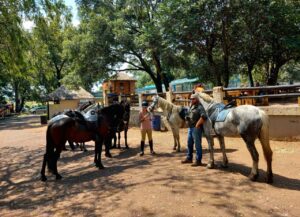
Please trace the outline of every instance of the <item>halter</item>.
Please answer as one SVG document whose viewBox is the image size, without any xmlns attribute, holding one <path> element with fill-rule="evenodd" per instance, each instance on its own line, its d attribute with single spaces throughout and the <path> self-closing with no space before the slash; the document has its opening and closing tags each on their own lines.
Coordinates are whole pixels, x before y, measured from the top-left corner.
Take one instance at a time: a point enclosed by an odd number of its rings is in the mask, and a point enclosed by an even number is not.
<svg viewBox="0 0 300 217">
<path fill-rule="evenodd" d="M 154 100 L 153 101 L 149 107 L 147 109 L 148 112 L 152 112 L 153 111 L 155 106 L 156 106 L 158 102 L 158 97 L 159 97 L 157 94 L 155 97 L 154 95 Z"/>
</svg>

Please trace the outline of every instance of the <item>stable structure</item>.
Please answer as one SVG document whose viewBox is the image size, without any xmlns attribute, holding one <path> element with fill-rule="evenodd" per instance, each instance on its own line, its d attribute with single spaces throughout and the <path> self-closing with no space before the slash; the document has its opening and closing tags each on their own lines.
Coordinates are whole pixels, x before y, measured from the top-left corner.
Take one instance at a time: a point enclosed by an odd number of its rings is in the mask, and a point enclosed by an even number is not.
<svg viewBox="0 0 300 217">
<path fill-rule="evenodd" d="M 173 92 L 190 91 L 192 91 L 196 83 L 198 83 L 199 79 L 197 78 L 187 79 L 189 78 L 183 78 L 181 79 L 174 80 L 170 83 L 170 87 Z"/>
<path fill-rule="evenodd" d="M 107 80 L 105 80 L 102 84 L 103 95 L 104 103 L 104 104 L 108 105 L 112 98 L 116 98 L 119 96 L 125 96 L 135 94 L 135 87 L 136 79 L 123 72 L 120 72 L 113 77 Z"/>
<path fill-rule="evenodd" d="M 90 93 L 81 87 L 77 89 L 68 89 L 64 86 L 61 86 L 51 93 L 49 94 L 47 98 L 48 102 L 48 117 L 49 119 L 56 113 L 71 109 L 75 109 L 77 108 L 84 103 L 85 103 L 89 101 L 95 102 L 95 97 Z"/>
</svg>

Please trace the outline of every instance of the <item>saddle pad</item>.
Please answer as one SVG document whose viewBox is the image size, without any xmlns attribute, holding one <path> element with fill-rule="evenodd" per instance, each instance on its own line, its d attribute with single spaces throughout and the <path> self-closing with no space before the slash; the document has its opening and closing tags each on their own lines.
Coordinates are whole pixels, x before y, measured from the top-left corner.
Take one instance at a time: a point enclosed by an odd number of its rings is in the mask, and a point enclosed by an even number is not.
<svg viewBox="0 0 300 217">
<path fill-rule="evenodd" d="M 95 110 L 89 110 L 88 112 L 84 114 L 84 119 L 85 117 L 86 121 L 92 122 L 96 122 L 97 120 L 97 115 Z"/>
<path fill-rule="evenodd" d="M 58 115 L 54 117 L 49 120 L 48 125 L 52 123 L 60 120 L 65 118 L 69 118 L 67 115 L 61 114 L 59 115 Z"/>
<path fill-rule="evenodd" d="M 230 111 L 231 110 L 226 109 L 221 111 L 220 111 L 216 119 L 216 122 L 224 122 L 227 116 Z"/>
</svg>

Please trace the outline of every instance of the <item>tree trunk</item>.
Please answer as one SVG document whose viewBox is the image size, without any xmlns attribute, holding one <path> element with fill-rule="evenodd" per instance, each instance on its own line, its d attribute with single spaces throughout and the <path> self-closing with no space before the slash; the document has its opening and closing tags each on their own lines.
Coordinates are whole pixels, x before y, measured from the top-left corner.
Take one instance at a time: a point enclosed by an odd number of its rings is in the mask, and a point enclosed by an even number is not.
<svg viewBox="0 0 300 217">
<path fill-rule="evenodd" d="M 222 47 L 224 55 L 223 58 L 223 71 L 224 87 L 228 87 L 229 81 L 229 44 L 227 34 L 227 28 L 226 28 L 228 24 L 227 16 L 224 16 L 222 20 Z"/>
<path fill-rule="evenodd" d="M 248 64 L 247 62 L 247 68 L 248 72 L 247 70 L 248 75 L 249 83 L 251 87 L 254 87 L 254 83 L 252 73 L 253 68 L 253 64 Z"/>
<path fill-rule="evenodd" d="M 224 73 L 223 71 L 224 75 L 223 73 L 224 83 L 224 87 L 228 87 L 229 81 L 229 58 L 227 54 L 224 54 L 223 61 Z"/>
<path fill-rule="evenodd" d="M 162 81 L 165 86 L 166 90 L 168 90 L 169 82 L 168 84 L 167 77 L 162 73 L 162 69 L 160 61 L 158 54 L 154 51 L 152 53 L 152 57 L 153 61 L 156 71 L 157 77 L 157 81 L 155 83 L 157 90 L 158 93 L 162 93 L 163 92 L 162 85 Z M 160 85 L 160 87 L 159 89 L 157 85 Z"/>
<path fill-rule="evenodd" d="M 210 66 L 212 70 L 212 72 L 215 78 L 215 85 L 220 86 L 222 86 L 221 78 L 221 74 L 220 74 L 219 70 L 218 70 L 213 58 L 213 49 L 215 45 L 216 36 L 212 35 L 210 37 L 206 39 L 206 43 L 207 51 L 206 50 L 207 55 L 207 59 Z"/>
<path fill-rule="evenodd" d="M 270 72 L 267 74 L 269 75 L 267 79 L 267 85 L 276 85 L 277 83 L 278 75 L 280 67 L 276 65 L 272 67 L 271 66 Z"/>
<path fill-rule="evenodd" d="M 19 113 L 20 111 L 20 105 L 19 92 L 19 88 L 18 84 L 19 85 L 17 81 L 14 81 L 14 88 L 15 102 L 16 104 L 15 109 L 16 113 Z"/>
<path fill-rule="evenodd" d="M 215 85 L 220 86 L 222 86 L 221 77 L 219 72 L 213 59 L 212 52 L 211 52 L 207 54 L 207 59 L 210 66 L 213 74 L 215 78 Z"/>
</svg>

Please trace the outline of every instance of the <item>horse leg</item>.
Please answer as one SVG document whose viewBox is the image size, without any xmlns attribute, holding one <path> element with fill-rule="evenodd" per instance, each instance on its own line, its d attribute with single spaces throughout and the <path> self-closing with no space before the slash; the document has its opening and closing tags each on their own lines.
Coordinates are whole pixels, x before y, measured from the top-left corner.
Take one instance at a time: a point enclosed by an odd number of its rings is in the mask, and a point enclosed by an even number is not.
<svg viewBox="0 0 300 217">
<path fill-rule="evenodd" d="M 205 122 L 203 126 L 204 133 L 207 141 L 210 154 L 210 158 L 209 162 L 208 162 L 206 167 L 209 169 L 213 169 L 214 167 L 214 139 L 212 135 L 211 134 L 211 126 L 209 122 Z"/>
<path fill-rule="evenodd" d="M 57 149 L 54 153 L 54 158 L 53 156 L 54 160 L 54 169 L 53 174 L 56 175 L 56 180 L 58 180 L 62 179 L 62 176 L 58 173 L 57 166 L 57 162 L 60 157 L 60 151 L 58 150 Z"/>
<path fill-rule="evenodd" d="M 180 141 L 179 128 L 175 128 L 177 129 L 174 129 L 175 137 L 175 139 L 177 143 L 177 152 L 180 152 L 181 150 Z"/>
<path fill-rule="evenodd" d="M 125 145 L 126 149 L 130 149 L 129 148 L 127 141 L 127 135 L 128 127 L 127 125 L 124 131 L 124 133 Z"/>
<path fill-rule="evenodd" d="M 120 144 L 121 132 L 118 132 L 118 149 L 122 148 L 120 146 Z"/>
<path fill-rule="evenodd" d="M 47 179 L 45 174 L 45 170 L 46 164 L 48 160 L 48 155 L 46 154 L 48 153 L 44 154 L 42 166 L 41 173 L 41 181 L 45 182 Z"/>
<path fill-rule="evenodd" d="M 98 156 L 97 167 L 100 169 L 104 169 L 104 167 L 101 160 L 102 147 L 103 143 L 103 139 L 100 138 L 102 137 L 97 136 L 98 138 L 96 140 L 96 146 L 98 146 L 98 154 L 97 152 Z"/>
<path fill-rule="evenodd" d="M 213 169 L 214 167 L 214 140 L 212 136 L 211 137 L 210 133 L 206 134 L 205 132 L 206 136 L 206 139 L 207 141 L 210 154 L 210 158 L 209 162 L 208 162 L 206 167 L 209 169 Z"/>
<path fill-rule="evenodd" d="M 257 151 L 255 146 L 254 141 L 255 140 L 251 139 L 245 135 L 242 135 L 242 137 L 244 140 L 247 146 L 247 148 L 251 155 L 253 162 L 253 164 L 251 172 L 249 176 L 248 176 L 250 180 L 255 181 L 256 181 L 259 175 L 258 171 L 258 167 L 259 155 Z"/>
<path fill-rule="evenodd" d="M 222 136 L 218 136 L 218 141 L 219 139 L 220 146 L 223 156 L 223 161 L 222 166 L 223 168 L 227 168 L 228 166 L 228 159 L 226 155 L 225 144 L 224 137 Z"/>
<path fill-rule="evenodd" d="M 178 139 L 177 139 L 179 132 L 177 133 L 175 128 L 170 124 L 171 125 L 171 129 L 173 134 L 174 144 L 173 150 L 175 151 L 177 148 L 177 152 L 180 152 L 180 148 L 178 144 Z"/>
<path fill-rule="evenodd" d="M 103 140 L 101 144 L 101 151 L 102 149 L 102 144 L 104 140 L 105 150 L 105 156 L 109 158 L 112 158 L 112 156 L 110 152 L 111 142 L 111 138 L 110 138 Z"/>
<path fill-rule="evenodd" d="M 96 167 L 98 167 L 97 162 L 98 162 L 98 158 L 99 146 L 98 148 L 97 144 L 95 140 L 95 150 L 94 163 Z"/>
<path fill-rule="evenodd" d="M 273 153 L 271 149 L 269 144 L 269 140 L 264 139 L 263 136 L 259 135 L 259 139 L 261 143 L 265 159 L 266 159 L 267 163 L 267 177 L 266 182 L 269 183 L 273 183 L 273 179 L 272 164 L 272 155 Z"/>
<path fill-rule="evenodd" d="M 112 138 L 114 142 L 113 146 L 111 143 L 110 146 L 112 148 L 116 148 L 117 146 L 116 145 L 117 141 L 117 137 L 115 132 Z"/>
<path fill-rule="evenodd" d="M 82 145 L 82 148 L 84 152 L 87 152 L 88 151 L 86 147 L 85 142 L 84 142 L 80 145 Z"/>
<path fill-rule="evenodd" d="M 71 149 L 71 150 L 75 150 L 75 148 L 74 143 L 68 140 L 69 145 Z M 64 149 L 62 150 L 66 150 L 68 149 Z"/>
</svg>

